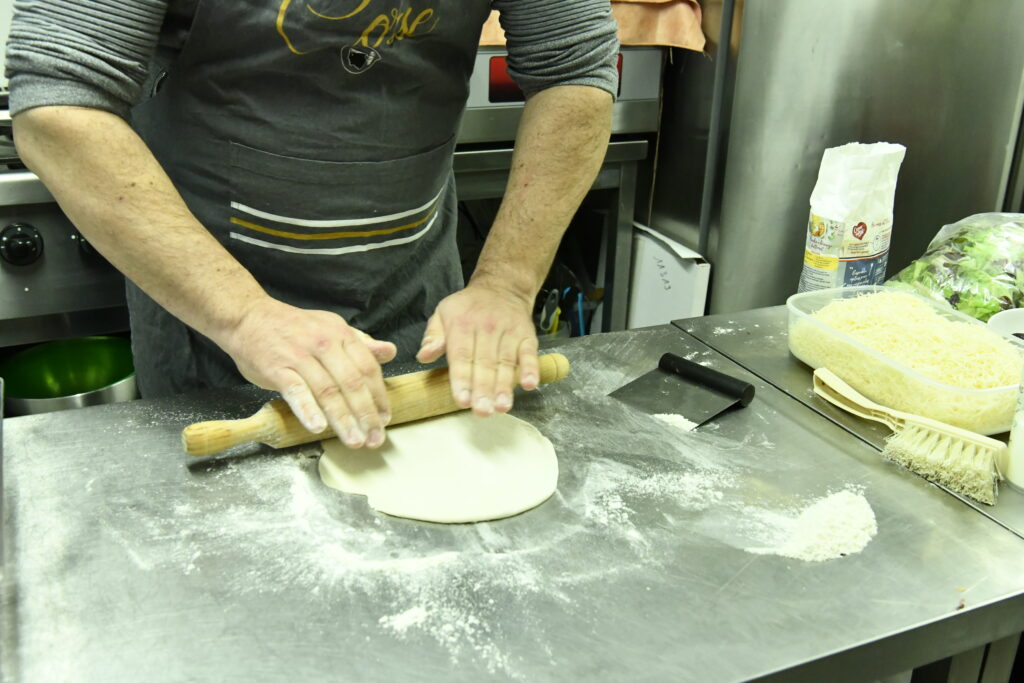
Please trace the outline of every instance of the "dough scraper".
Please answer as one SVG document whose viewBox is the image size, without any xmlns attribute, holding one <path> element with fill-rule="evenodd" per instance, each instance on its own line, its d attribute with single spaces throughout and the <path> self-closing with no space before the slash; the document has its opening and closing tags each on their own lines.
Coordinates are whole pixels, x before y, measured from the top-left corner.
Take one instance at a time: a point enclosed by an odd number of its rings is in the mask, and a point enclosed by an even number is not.
<svg viewBox="0 0 1024 683">
<path fill-rule="evenodd" d="M 648 414 L 677 414 L 698 426 L 704 424 L 734 406 L 745 407 L 753 400 L 755 390 L 752 384 L 671 353 L 665 353 L 659 360 L 658 367 L 614 391 L 608 395 Z"/>
</svg>

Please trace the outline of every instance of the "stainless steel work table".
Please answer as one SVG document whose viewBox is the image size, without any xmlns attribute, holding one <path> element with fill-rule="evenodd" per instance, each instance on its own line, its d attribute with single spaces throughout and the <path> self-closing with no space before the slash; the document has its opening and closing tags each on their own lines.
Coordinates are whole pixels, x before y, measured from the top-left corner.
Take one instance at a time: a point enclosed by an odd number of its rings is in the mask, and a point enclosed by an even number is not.
<svg viewBox="0 0 1024 683">
<path fill-rule="evenodd" d="M 2 659 L 4 680 L 484 680 L 661 680 L 732 681 L 763 676 L 800 680 L 860 681 L 909 668 L 1018 632 L 1024 627 L 1024 540 L 918 477 L 880 460 L 876 449 L 672 326 L 574 339 L 558 347 L 573 363 L 569 378 L 518 400 L 515 410 L 553 440 L 560 459 L 559 491 L 548 503 L 513 519 L 474 525 L 430 525 L 373 514 L 361 499 L 323 488 L 316 475 L 316 445 L 274 453 L 263 447 L 242 447 L 220 458 L 190 461 L 180 451 L 179 430 L 191 421 L 250 415 L 266 397 L 255 390 L 216 392 L 6 420 L 3 431 L 5 559 Z M 758 388 L 754 402 L 691 434 L 624 407 L 605 394 L 651 368 L 666 350 L 748 377 Z M 861 552 L 821 563 L 755 553 L 773 516 L 845 488 L 863 493 L 877 517 L 878 533 Z"/>
<path fill-rule="evenodd" d="M 851 415 L 818 397 L 813 393 L 810 369 L 787 352 L 788 313 L 784 305 L 753 310 L 731 315 L 707 316 L 676 321 L 677 326 L 811 409 L 825 416 L 880 452 L 890 431 L 886 426 Z M 996 506 L 989 506 L 948 491 L 1024 539 L 1024 494 L 1004 482 L 1000 487 Z M 996 438 L 1007 438 L 1005 434 Z"/>
</svg>

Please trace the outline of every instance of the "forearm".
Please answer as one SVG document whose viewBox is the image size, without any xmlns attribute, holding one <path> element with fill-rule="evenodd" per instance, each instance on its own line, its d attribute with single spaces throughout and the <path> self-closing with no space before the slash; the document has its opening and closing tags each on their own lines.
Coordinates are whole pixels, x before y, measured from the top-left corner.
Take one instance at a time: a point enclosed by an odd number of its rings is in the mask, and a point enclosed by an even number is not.
<svg viewBox="0 0 1024 683">
<path fill-rule="evenodd" d="M 148 148 L 125 121 L 115 115 L 93 109 L 69 107 L 39 107 L 15 116 L 14 127 L 19 153 L 27 166 L 43 180 L 73 224 L 110 262 L 176 317 L 221 344 L 250 306 L 267 297 L 256 281 L 213 237 L 192 214 Z"/>
<path fill-rule="evenodd" d="M 605 91 L 585 86 L 562 86 L 542 90 L 528 99 L 519 129 L 506 192 L 470 282 L 502 287 L 531 302 L 544 280 L 564 232 L 596 176 L 606 152 L 611 126 L 612 97 Z"/>
</svg>

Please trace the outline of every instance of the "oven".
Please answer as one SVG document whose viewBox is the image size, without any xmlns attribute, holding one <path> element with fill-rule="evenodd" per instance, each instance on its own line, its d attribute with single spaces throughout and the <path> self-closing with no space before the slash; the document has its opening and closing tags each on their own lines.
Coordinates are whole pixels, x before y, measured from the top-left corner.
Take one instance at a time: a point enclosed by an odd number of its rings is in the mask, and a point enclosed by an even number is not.
<svg viewBox="0 0 1024 683">
<path fill-rule="evenodd" d="M 460 145 L 509 142 L 513 141 L 521 113 L 524 97 L 508 75 L 506 68 L 506 51 L 498 47 L 479 47 L 470 81 L 468 101 L 458 138 Z M 658 130 L 662 68 L 665 49 L 657 47 L 623 47 L 618 58 L 618 68 L 620 79 L 619 91 L 614 105 L 613 138 L 636 134 L 647 134 Z"/>
</svg>

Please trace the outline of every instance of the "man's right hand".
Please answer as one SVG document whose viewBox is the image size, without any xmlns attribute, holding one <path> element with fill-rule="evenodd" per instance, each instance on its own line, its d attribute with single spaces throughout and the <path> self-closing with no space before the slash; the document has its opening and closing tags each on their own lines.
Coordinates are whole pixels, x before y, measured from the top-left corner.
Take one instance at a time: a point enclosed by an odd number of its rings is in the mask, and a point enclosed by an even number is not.
<svg viewBox="0 0 1024 683">
<path fill-rule="evenodd" d="M 300 309 L 268 297 L 249 308 L 224 340 L 218 340 L 246 379 L 263 388 L 278 391 L 307 430 L 319 434 L 329 424 L 340 439 L 349 447 L 378 447 L 384 443 L 384 428 L 390 420 L 390 409 L 380 365 L 394 358 L 398 349 L 392 343 L 375 339 L 352 327 L 341 316 L 325 311 Z"/>
</svg>

